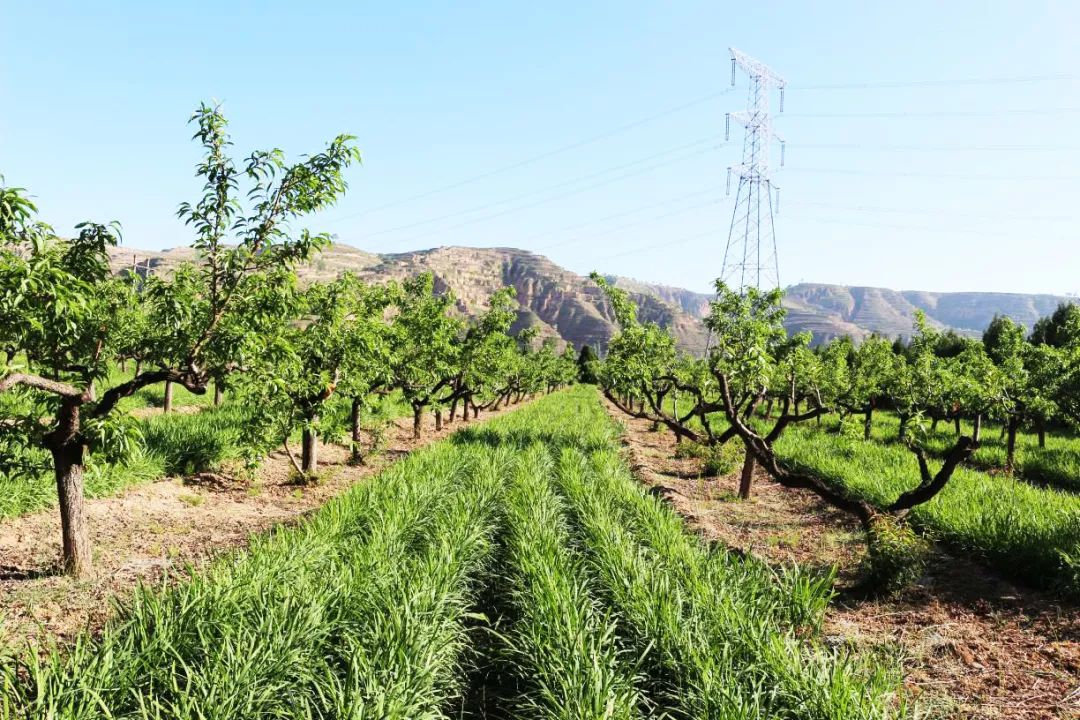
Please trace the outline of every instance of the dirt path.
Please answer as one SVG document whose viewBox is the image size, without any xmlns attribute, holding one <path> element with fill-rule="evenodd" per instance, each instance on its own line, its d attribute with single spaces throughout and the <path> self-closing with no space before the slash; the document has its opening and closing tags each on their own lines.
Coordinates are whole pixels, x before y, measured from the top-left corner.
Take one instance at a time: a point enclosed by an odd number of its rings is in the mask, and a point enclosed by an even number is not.
<svg viewBox="0 0 1080 720">
<path fill-rule="evenodd" d="M 1005 582 L 977 564 L 939 550 L 931 564 L 931 570 L 913 589 L 894 599 L 855 602 L 839 599 L 827 615 L 824 632 L 827 642 L 871 648 L 903 659 L 906 687 L 916 696 L 946 717 L 1019 720 L 1080 719 L 1080 608 L 1060 604 L 1045 594 Z M 808 493 L 783 488 L 756 474 L 751 501 L 737 501 L 738 472 L 723 478 L 700 478 L 701 460 L 673 458 L 676 447 L 672 433 L 651 431 L 650 421 L 631 419 L 606 402 L 608 410 L 626 429 L 625 444 L 637 476 L 666 498 L 706 538 L 754 554 L 776 564 L 793 561 L 820 566 L 838 565 L 840 587 L 852 584 L 865 548 L 858 524 Z"/>
<path fill-rule="evenodd" d="M 324 444 L 320 450 L 320 483 L 301 487 L 290 483 L 291 465 L 282 452 L 267 457 L 253 482 L 223 482 L 170 478 L 129 489 L 119 496 L 86 501 L 86 515 L 93 547 L 94 577 L 78 581 L 55 573 L 60 550 L 59 516 L 55 508 L 0 522 L 0 644 L 15 647 L 53 637 L 63 642 L 85 628 L 99 628 L 112 612 L 112 598 L 130 590 L 139 582 L 156 582 L 169 570 L 180 570 L 190 563 L 197 568 L 222 552 L 245 545 L 250 536 L 309 513 L 360 480 L 367 478 L 402 456 L 466 426 L 461 420 L 436 433 L 428 416 L 420 440 L 412 440 L 412 418 L 398 418 L 387 431 L 386 448 L 362 466 L 348 466 L 346 448 Z M 484 413 L 482 421 L 507 411 Z"/>
</svg>

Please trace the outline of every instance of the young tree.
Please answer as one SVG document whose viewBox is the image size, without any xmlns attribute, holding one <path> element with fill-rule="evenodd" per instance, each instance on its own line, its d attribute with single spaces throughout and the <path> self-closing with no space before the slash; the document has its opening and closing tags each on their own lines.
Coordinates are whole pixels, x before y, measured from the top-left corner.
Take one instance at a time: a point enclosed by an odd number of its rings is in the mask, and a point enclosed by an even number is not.
<svg viewBox="0 0 1080 720">
<path fill-rule="evenodd" d="M 196 171 L 206 181 L 203 199 L 195 205 L 181 205 L 180 214 L 198 231 L 195 245 L 203 264 L 180 279 L 160 279 L 151 312 L 171 322 L 153 327 L 140 353 L 153 368 L 141 370 L 134 378 L 95 392 L 94 386 L 108 378 L 108 366 L 122 345 L 114 319 L 121 306 L 108 265 L 108 248 L 117 243 L 116 227 L 90 223 L 79 224 L 74 240 L 59 240 L 48 226 L 35 219 L 36 209 L 19 188 L 0 188 L 0 343 L 16 351 L 8 360 L 0 380 L 0 393 L 29 394 L 35 406 L 30 416 L 9 419 L 20 423 L 52 456 L 60 504 L 65 570 L 78 576 L 90 572 L 91 556 L 83 512 L 83 465 L 86 452 L 106 438 L 117 436 L 124 423 L 118 401 L 150 385 L 170 381 L 202 394 L 209 383 L 209 369 L 221 355 L 221 328 L 233 321 L 235 309 L 251 286 L 245 281 L 257 272 L 292 265 L 329 239 L 304 231 L 292 236 L 289 221 L 332 204 L 346 189 L 342 171 L 360 158 L 350 136 L 338 136 L 325 151 L 289 165 L 279 150 L 252 153 L 242 172 L 251 182 L 249 210 L 244 215 L 236 198 L 241 174 L 225 154 L 229 143 L 220 109 L 203 105 L 192 118 L 207 155 Z"/>
<path fill-rule="evenodd" d="M 498 398 L 498 392 L 509 375 L 513 361 L 514 340 L 507 334 L 516 317 L 514 296 L 517 292 L 511 287 L 505 287 L 495 292 L 489 299 L 486 311 L 477 318 L 468 323 L 460 340 L 457 371 L 449 386 L 449 394 L 440 401 L 440 405 L 451 404 L 450 421 L 454 419 L 458 402 L 463 406 L 463 418 L 467 420 L 470 408 L 475 412 L 494 403 Z"/>
<path fill-rule="evenodd" d="M 828 347 L 827 353 L 837 353 L 844 357 L 846 367 L 836 397 L 836 404 L 848 412 L 862 414 L 864 418 L 864 438 L 869 440 L 871 436 L 874 412 L 886 394 L 886 389 L 899 371 L 904 360 L 893 352 L 892 343 L 880 337 L 872 336 L 855 347 L 848 338 L 833 343 Z"/>
<path fill-rule="evenodd" d="M 460 347 L 458 340 L 462 333 L 462 321 L 448 313 L 455 303 L 452 294 L 435 295 L 433 275 L 425 273 L 403 283 L 395 297 L 396 314 L 392 321 L 389 336 L 391 352 L 391 374 L 394 386 L 400 389 L 413 410 L 413 438 L 420 438 L 423 412 L 449 388 L 458 372 Z"/>
<path fill-rule="evenodd" d="M 347 274 L 330 283 L 312 285 L 302 293 L 294 294 L 289 287 L 282 288 L 283 295 L 293 295 L 292 312 L 281 316 L 286 319 L 275 334 L 251 334 L 249 360 L 239 375 L 238 392 L 253 411 L 251 436 L 282 444 L 300 479 L 315 478 L 318 466 L 318 441 L 329 401 L 341 391 L 354 400 L 362 399 L 374 385 L 384 382 L 389 370 L 386 325 L 382 316 L 389 299 L 384 289 L 364 287 L 353 275 Z M 302 430 L 301 459 L 298 464 L 287 440 L 297 426 Z"/>
<path fill-rule="evenodd" d="M 578 380 L 583 383 L 588 384 L 597 384 L 598 380 L 596 366 L 600 359 L 591 345 L 583 345 L 577 358 L 578 374 Z"/>
</svg>

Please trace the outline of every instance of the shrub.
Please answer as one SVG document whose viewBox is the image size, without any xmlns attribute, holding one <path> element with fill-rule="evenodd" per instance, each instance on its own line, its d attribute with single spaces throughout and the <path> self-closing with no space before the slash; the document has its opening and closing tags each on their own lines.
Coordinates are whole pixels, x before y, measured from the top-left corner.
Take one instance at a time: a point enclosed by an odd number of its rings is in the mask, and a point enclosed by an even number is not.
<svg viewBox="0 0 1080 720">
<path fill-rule="evenodd" d="M 879 594 L 895 594 L 919 579 L 925 570 L 933 544 L 929 540 L 919 535 L 907 524 L 888 514 L 876 518 L 869 534 L 868 549 L 862 568 L 864 589 Z"/>
</svg>

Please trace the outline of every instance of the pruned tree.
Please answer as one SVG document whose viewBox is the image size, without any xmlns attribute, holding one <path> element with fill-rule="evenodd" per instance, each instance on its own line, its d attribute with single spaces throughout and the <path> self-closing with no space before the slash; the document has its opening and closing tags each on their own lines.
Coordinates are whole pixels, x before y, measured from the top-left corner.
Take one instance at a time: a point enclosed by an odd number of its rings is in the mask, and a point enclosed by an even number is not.
<svg viewBox="0 0 1080 720">
<path fill-rule="evenodd" d="M 391 375 L 394 387 L 399 388 L 413 411 L 413 437 L 420 438 L 423 411 L 443 396 L 457 375 L 460 347 L 458 340 L 462 333 L 462 321 L 449 313 L 455 301 L 451 293 L 439 294 L 434 293 L 434 279 L 430 273 L 425 273 L 404 282 L 397 290 L 394 300 L 395 313 L 389 335 L 391 354 Z"/>
<path fill-rule="evenodd" d="M 182 204 L 179 214 L 197 229 L 195 247 L 202 261 L 196 272 L 160 281 L 155 296 L 148 299 L 157 318 L 169 317 L 169 324 L 152 326 L 140 353 L 146 365 L 132 378 L 109 387 L 95 388 L 108 378 L 108 365 L 123 348 L 131 349 L 130 337 L 122 342 L 114 318 L 119 311 L 117 281 L 110 272 L 108 249 L 118 242 L 117 226 L 82 222 L 71 240 L 63 240 L 36 218 L 36 209 L 19 188 L 0 188 L 0 343 L 10 350 L 0 381 L 0 392 L 29 395 L 29 414 L 4 419 L 21 425 L 36 443 L 50 452 L 56 477 L 63 538 L 63 564 L 68 573 L 82 576 L 91 570 L 91 553 L 83 509 L 83 470 L 86 451 L 106 438 L 118 436 L 125 422 L 118 402 L 145 387 L 169 381 L 203 394 L 210 379 L 210 368 L 226 361 L 221 329 L 233 320 L 254 273 L 290 266 L 329 240 L 327 235 L 292 234 L 289 221 L 332 204 L 346 189 L 343 170 L 360 158 L 350 136 L 338 136 L 324 151 L 289 165 L 279 150 L 252 153 L 239 173 L 226 153 L 229 142 L 220 108 L 202 105 L 192 118 L 207 155 L 196 171 L 206 181 L 203 199 L 195 205 Z M 250 180 L 250 206 L 245 214 L 237 197 L 241 176 Z"/>
</svg>

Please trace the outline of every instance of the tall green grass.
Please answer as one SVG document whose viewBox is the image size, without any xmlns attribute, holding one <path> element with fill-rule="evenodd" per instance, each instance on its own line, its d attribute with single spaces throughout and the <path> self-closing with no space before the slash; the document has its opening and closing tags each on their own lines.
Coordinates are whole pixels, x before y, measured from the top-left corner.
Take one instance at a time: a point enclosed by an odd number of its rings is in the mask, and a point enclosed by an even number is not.
<svg viewBox="0 0 1080 720">
<path fill-rule="evenodd" d="M 594 600 L 585 567 L 570 538 L 561 501 L 548 484 L 554 467 L 546 447 L 532 444 L 522 452 L 509 497 L 506 540 L 514 620 L 510 633 L 510 658 L 517 667 L 521 684 L 528 689 L 519 701 L 515 717 L 554 720 L 619 720 L 639 717 L 643 701 L 635 685 L 635 672 L 630 659 L 616 644 L 614 619 Z"/>
<path fill-rule="evenodd" d="M 215 563 L 210 570 L 166 589 L 140 588 L 98 638 L 84 637 L 65 652 L 56 649 L 42 657 L 31 649 L 0 667 L 4 718 L 243 718 L 270 717 L 435 718 L 459 685 L 461 672 L 457 661 L 466 636 L 460 620 L 472 591 L 472 582 L 489 554 L 499 459 L 445 446 L 414 454 L 369 483 L 328 504 L 310 522 L 255 539 L 248 553 L 235 553 Z"/>
<path fill-rule="evenodd" d="M 1046 433 L 1046 448 L 1039 448 L 1037 434 L 1026 431 L 1017 432 L 1015 472 L 1018 478 L 1036 485 L 1045 485 L 1080 494 L 1080 436 L 1057 429 Z M 983 424 L 980 435 L 980 446 L 966 463 L 971 467 L 997 475 L 1006 469 L 1007 462 L 1007 443 L 1001 433 L 1002 425 L 992 421 Z M 941 458 L 955 444 L 956 438 L 953 422 L 942 421 L 936 429 L 928 429 L 923 445 L 933 454 Z M 900 421 L 893 412 L 881 411 L 874 414 L 871 439 L 884 444 L 896 443 Z M 822 424 L 825 429 L 832 431 L 837 429 L 837 419 L 831 418 Z M 972 423 L 965 419 L 961 424 L 962 433 L 971 436 Z"/>
<path fill-rule="evenodd" d="M 1043 587 L 1059 586 L 1080 595 L 1080 589 L 1065 566 L 1063 554 L 1080 555 L 1080 495 L 1034 486 L 1019 479 L 961 467 L 938 497 L 912 510 L 912 518 L 939 538 L 986 560 L 1006 574 Z M 915 456 L 901 445 L 869 442 L 819 430 L 811 425 L 791 427 L 776 445 L 777 452 L 788 463 L 818 475 L 856 495 L 878 503 L 890 503 L 901 492 L 918 484 L 919 472 Z"/>
<path fill-rule="evenodd" d="M 973 467 L 960 467 L 941 494 L 928 503 L 916 507 L 910 515 L 917 525 L 934 536 L 991 565 L 1004 575 L 1041 587 L 1059 590 L 1080 598 L 1080 580 L 1075 569 L 1080 555 L 1080 494 L 1034 484 L 1024 477 L 1038 458 L 1053 457 L 1054 472 L 1064 476 L 1080 449 L 1080 438 L 1049 435 L 1047 448 L 1038 454 L 1037 437 L 1023 432 L 1018 437 L 1018 447 L 1026 467 L 1015 477 L 978 468 L 1005 466 L 1005 450 L 993 423 L 983 428 L 981 448 L 977 451 Z M 837 487 L 876 503 L 887 504 L 920 483 L 919 469 L 914 454 L 896 440 L 899 422 L 891 412 L 876 413 L 870 441 L 839 431 L 836 418 L 790 426 L 775 445 L 777 454 L 785 463 L 821 477 Z M 931 454 L 941 454 L 956 441 L 951 425 L 942 424 L 927 439 Z M 720 415 L 710 418 L 717 433 L 727 425 Z M 965 422 L 961 431 L 970 434 L 970 425 Z"/>
<path fill-rule="evenodd" d="M 819 597 L 779 593 L 754 567 L 755 562 L 724 554 L 710 556 L 705 548 L 676 540 L 675 547 L 654 547 L 640 542 L 619 512 L 617 497 L 633 484 L 615 454 L 587 456 L 568 448 L 560 459 L 558 479 L 576 514 L 596 572 L 624 622 L 628 634 L 647 657 L 668 711 L 680 718 L 885 718 L 904 714 L 896 705 L 898 678 L 884 668 L 859 666 L 852 658 L 820 648 L 799 639 L 782 617 L 816 615 L 829 590 L 821 584 L 814 588 Z M 637 502 L 653 504 L 652 513 L 671 513 L 652 498 L 641 493 Z M 809 606 L 793 613 L 782 604 L 807 602 Z"/>
<path fill-rule="evenodd" d="M 487 715 L 485 705 L 460 707 L 483 661 L 506 663 L 519 691 L 509 702 L 515 718 L 646 718 L 882 718 L 906 714 L 890 671 L 820 647 L 812 637 L 830 591 L 827 580 L 793 571 L 773 573 L 758 562 L 710 548 L 688 533 L 675 513 L 638 488 L 618 453 L 617 436 L 592 387 L 568 390 L 414 453 L 363 485 L 357 485 L 300 524 L 255 538 L 248 549 L 221 557 L 206 570 L 161 586 L 138 588 L 99 635 L 85 635 L 66 648 L 29 648 L 0 659 L 0 716 L 17 720 L 314 718 L 426 719 Z M 485 646 L 475 626 L 491 621 L 502 640 Z M 497 607 L 489 602 L 498 588 L 508 592 Z"/>
</svg>

